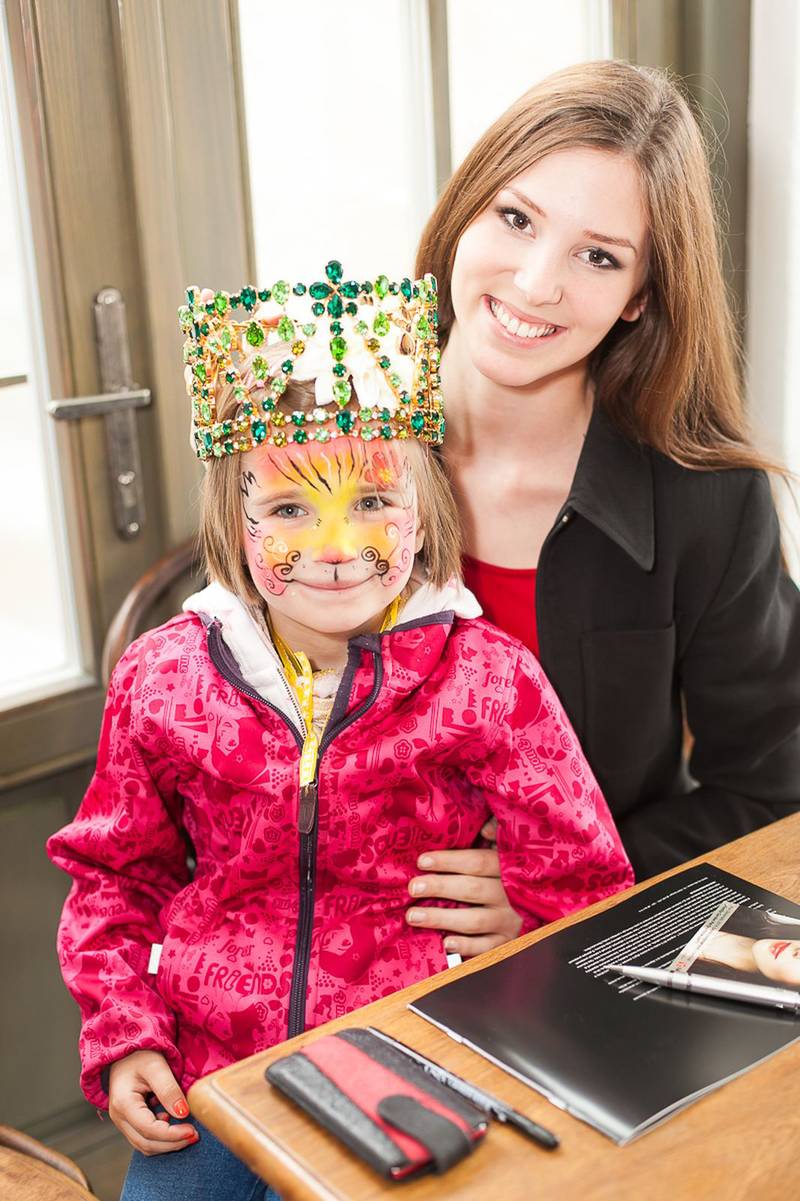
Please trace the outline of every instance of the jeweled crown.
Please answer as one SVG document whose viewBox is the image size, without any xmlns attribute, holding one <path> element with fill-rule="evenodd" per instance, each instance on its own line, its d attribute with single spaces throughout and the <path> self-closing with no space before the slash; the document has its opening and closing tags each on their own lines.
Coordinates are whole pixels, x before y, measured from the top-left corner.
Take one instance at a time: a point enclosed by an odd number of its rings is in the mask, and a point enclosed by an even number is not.
<svg viewBox="0 0 800 1201">
<path fill-rule="evenodd" d="M 332 259 L 325 267 L 325 279 L 307 285 L 280 280 L 262 291 L 248 285 L 235 294 L 189 287 L 178 317 L 186 336 L 184 346 L 187 388 L 192 399 L 193 441 L 198 458 L 205 459 L 250 450 L 261 444 L 323 442 L 345 435 L 386 439 L 414 437 L 435 445 L 441 443 L 444 431 L 437 337 L 436 279 L 430 274 L 417 281 L 390 282 L 384 274 L 368 281 L 343 280 L 342 264 Z M 316 408 L 287 414 L 277 404 L 291 379 L 314 381 Z M 218 420 L 218 402 L 222 389 L 231 388 L 238 407 L 228 419 Z"/>
</svg>

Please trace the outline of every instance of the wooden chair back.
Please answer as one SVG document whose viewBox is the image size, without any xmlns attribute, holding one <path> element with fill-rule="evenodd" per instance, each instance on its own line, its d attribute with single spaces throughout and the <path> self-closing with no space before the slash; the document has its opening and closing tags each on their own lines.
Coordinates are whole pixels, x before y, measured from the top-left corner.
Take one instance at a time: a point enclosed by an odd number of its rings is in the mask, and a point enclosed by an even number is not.
<svg viewBox="0 0 800 1201">
<path fill-rule="evenodd" d="M 103 679 L 106 684 L 116 664 L 127 647 L 145 626 L 147 614 L 184 575 L 195 574 L 198 570 L 196 555 L 197 543 L 194 538 L 181 544 L 166 554 L 137 581 L 127 594 L 109 626 L 103 648 L 101 666 Z"/>
<path fill-rule="evenodd" d="M 0 1124 L 0 1196 L 18 1201 L 98 1201 L 85 1175 L 74 1161 L 23 1132 Z"/>
</svg>

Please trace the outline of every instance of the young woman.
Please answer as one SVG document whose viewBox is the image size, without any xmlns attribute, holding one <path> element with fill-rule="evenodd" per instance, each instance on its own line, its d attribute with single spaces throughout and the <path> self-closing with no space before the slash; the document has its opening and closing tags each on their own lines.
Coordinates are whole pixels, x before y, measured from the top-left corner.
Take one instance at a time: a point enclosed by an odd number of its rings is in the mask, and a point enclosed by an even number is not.
<svg viewBox="0 0 800 1201">
<path fill-rule="evenodd" d="M 488 130 L 450 180 L 423 234 L 416 267 L 438 276 L 448 437 L 444 452 L 465 527 L 466 579 L 489 618 L 535 648 L 570 717 L 617 820 L 638 877 L 649 876 L 796 810 L 800 796 L 800 603 L 782 562 L 778 523 L 765 470 L 769 465 L 749 441 L 737 371 L 734 331 L 723 282 L 709 170 L 701 133 L 687 103 L 663 73 L 616 62 L 597 62 L 561 71 L 530 90 Z M 492 850 L 430 855 L 409 887 L 412 895 L 474 901 L 476 908 L 410 912 L 449 931 L 448 948 L 470 955 L 503 941 L 519 928 L 503 897 Z"/>
</svg>

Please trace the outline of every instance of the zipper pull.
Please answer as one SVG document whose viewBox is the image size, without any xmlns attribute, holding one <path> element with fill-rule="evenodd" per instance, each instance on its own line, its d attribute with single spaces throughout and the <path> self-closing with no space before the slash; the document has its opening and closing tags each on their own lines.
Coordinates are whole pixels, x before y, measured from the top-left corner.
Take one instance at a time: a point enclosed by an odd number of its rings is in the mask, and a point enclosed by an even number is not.
<svg viewBox="0 0 800 1201">
<path fill-rule="evenodd" d="M 301 834 L 310 834 L 313 828 L 316 814 L 318 790 L 318 783 L 315 779 L 308 784 L 301 786 L 300 793 L 298 824 L 298 829 Z"/>
</svg>

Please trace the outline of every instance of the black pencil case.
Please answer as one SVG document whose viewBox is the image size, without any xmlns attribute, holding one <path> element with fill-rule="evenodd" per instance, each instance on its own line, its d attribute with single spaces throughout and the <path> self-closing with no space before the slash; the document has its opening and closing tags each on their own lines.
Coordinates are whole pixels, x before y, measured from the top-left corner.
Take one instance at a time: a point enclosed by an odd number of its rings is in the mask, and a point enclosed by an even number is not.
<svg viewBox="0 0 800 1201">
<path fill-rule="evenodd" d="M 430 1171 L 441 1173 L 468 1155 L 480 1141 L 488 1128 L 486 1114 L 427 1074 L 423 1069 L 364 1028 L 350 1028 L 309 1043 L 301 1050 L 273 1063 L 264 1073 L 269 1081 L 372 1167 L 390 1179 L 401 1180 Z"/>
</svg>

